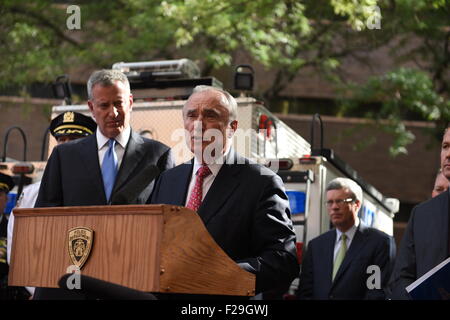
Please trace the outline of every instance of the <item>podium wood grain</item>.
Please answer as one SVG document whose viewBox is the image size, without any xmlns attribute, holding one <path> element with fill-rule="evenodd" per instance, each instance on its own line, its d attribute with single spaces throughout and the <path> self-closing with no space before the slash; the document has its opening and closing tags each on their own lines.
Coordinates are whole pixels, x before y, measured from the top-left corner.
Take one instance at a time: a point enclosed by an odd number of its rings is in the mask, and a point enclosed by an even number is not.
<svg viewBox="0 0 450 320">
<path fill-rule="evenodd" d="M 9 282 L 12 286 L 57 287 L 57 282 L 72 264 L 68 252 L 68 230 L 75 227 L 88 227 L 95 231 L 92 250 L 81 272 L 86 275 L 143 291 L 203 294 L 254 295 L 255 276 L 239 268 L 214 241 L 196 213 L 186 208 L 163 205 L 128 205 L 126 206 L 99 206 L 16 209 Z"/>
<path fill-rule="evenodd" d="M 255 281 L 254 275 L 241 269 L 218 245 L 209 234 L 196 212 L 183 207 L 172 208 L 172 212 L 165 214 L 165 225 L 162 242 L 161 265 L 164 271 L 160 279 L 160 292 L 196 293 L 203 294 L 242 295 L 254 295 Z"/>
</svg>

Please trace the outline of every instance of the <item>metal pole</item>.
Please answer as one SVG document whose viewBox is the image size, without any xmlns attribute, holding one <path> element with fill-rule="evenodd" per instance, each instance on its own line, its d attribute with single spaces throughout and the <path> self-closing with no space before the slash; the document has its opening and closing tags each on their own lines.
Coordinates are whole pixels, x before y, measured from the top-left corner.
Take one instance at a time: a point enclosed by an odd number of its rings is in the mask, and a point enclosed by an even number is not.
<svg viewBox="0 0 450 320">
<path fill-rule="evenodd" d="M 27 141 L 25 133 L 22 128 L 21 128 L 18 126 L 13 126 L 8 129 L 5 135 L 4 140 L 3 156 L 3 160 L 1 161 L 6 162 L 7 146 L 10 132 L 15 129 L 16 129 L 21 133 L 23 140 L 23 161 L 26 161 L 26 157 Z"/>
<path fill-rule="evenodd" d="M 41 154 L 40 160 L 43 161 L 44 161 L 45 150 L 47 145 L 47 137 L 49 130 L 50 127 L 47 127 L 45 131 L 42 139 Z"/>
</svg>

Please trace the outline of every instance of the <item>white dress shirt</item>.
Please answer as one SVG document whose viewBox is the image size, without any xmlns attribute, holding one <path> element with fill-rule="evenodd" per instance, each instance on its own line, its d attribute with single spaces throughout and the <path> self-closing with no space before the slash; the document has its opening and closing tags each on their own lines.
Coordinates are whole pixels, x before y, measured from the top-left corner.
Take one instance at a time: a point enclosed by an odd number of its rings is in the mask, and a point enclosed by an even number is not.
<svg viewBox="0 0 450 320">
<path fill-rule="evenodd" d="M 346 242 L 347 252 L 350 247 L 352 241 L 354 237 L 356 231 L 359 224 L 359 218 L 356 218 L 355 224 L 348 230 L 344 233 L 347 237 L 347 238 Z M 336 239 L 335 243 L 333 261 L 335 260 L 342 243 L 341 238 L 343 233 L 340 230 L 336 229 Z"/>
<path fill-rule="evenodd" d="M 116 143 L 114 148 L 117 156 L 118 164 L 118 168 L 120 168 L 125 151 L 128 142 L 131 134 L 131 127 L 129 126 L 119 134 L 119 135 L 115 137 Z M 105 154 L 108 149 L 109 145 L 108 146 L 109 139 L 103 135 L 97 126 L 96 136 L 98 149 L 98 153 L 100 168 L 102 167 L 103 157 L 104 159 Z"/>
<path fill-rule="evenodd" d="M 230 146 L 220 160 L 208 165 L 209 168 L 212 174 L 209 175 L 204 178 L 202 188 L 202 202 L 213 183 L 224 162 L 230 150 Z M 194 163 L 193 172 L 189 186 L 187 196 L 185 202 L 185 206 L 187 206 L 193 189 L 195 185 L 197 174 L 198 169 L 202 166 L 201 162 L 194 157 Z"/>
</svg>

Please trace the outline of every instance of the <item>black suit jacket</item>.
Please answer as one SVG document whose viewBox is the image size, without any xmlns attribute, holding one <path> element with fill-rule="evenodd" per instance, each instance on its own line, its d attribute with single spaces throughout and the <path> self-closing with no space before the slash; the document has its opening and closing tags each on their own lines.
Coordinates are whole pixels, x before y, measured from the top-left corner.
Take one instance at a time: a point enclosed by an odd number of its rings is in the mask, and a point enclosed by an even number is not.
<svg viewBox="0 0 450 320">
<path fill-rule="evenodd" d="M 299 299 L 317 299 L 321 300 L 336 299 L 349 299 L 353 300 L 370 299 L 385 299 L 384 289 L 387 285 L 395 255 L 395 244 L 392 237 L 378 230 L 365 226 L 360 223 L 345 257 L 333 281 L 332 280 L 333 260 L 335 243 L 337 235 L 335 229 L 329 231 L 310 241 L 302 264 L 302 268 L 297 295 Z M 381 290 L 375 289 L 369 290 L 367 286 L 367 280 L 374 272 L 367 273 L 367 267 L 371 265 L 376 265 L 380 267 L 381 273 Z"/>
<path fill-rule="evenodd" d="M 76 206 L 105 205 L 107 204 L 99 162 L 96 135 L 92 135 L 85 138 L 56 146 L 49 159 L 44 173 L 35 207 Z M 157 173 L 173 167 L 174 163 L 170 149 L 165 145 L 159 142 L 144 138 L 132 131 L 116 179 L 115 185 L 111 195 L 110 204 L 144 204 L 151 193 Z"/>
<path fill-rule="evenodd" d="M 405 288 L 448 257 L 449 195 L 448 191 L 420 204 L 413 209 L 404 235 L 400 245 L 400 248 L 390 283 L 392 293 L 391 299 L 410 299 Z"/>
<path fill-rule="evenodd" d="M 199 209 L 198 213 L 212 237 L 225 252 L 244 269 L 256 275 L 256 291 L 260 292 L 289 285 L 294 278 L 298 276 L 299 268 L 296 254 L 295 237 L 290 216 L 289 202 L 281 178 L 270 170 L 257 164 L 250 164 L 248 160 L 238 155 L 231 149 L 225 162 L 221 168 Z M 161 174 L 157 182 L 151 198 L 151 204 L 170 204 L 184 206 L 193 169 L 193 162 L 180 165 Z"/>
<path fill-rule="evenodd" d="M 154 180 L 159 172 L 174 167 L 174 162 L 170 148 L 159 142 L 144 138 L 132 130 L 114 186 L 109 204 L 107 203 L 99 161 L 96 135 L 92 135 L 82 139 L 78 139 L 55 147 L 47 163 L 35 207 L 78 206 L 105 205 L 110 204 L 144 204 L 153 190 Z M 60 289 L 37 288 L 34 295 L 35 299 L 84 299 L 89 298 L 84 294 L 80 294 L 78 290 L 64 291 Z"/>
</svg>

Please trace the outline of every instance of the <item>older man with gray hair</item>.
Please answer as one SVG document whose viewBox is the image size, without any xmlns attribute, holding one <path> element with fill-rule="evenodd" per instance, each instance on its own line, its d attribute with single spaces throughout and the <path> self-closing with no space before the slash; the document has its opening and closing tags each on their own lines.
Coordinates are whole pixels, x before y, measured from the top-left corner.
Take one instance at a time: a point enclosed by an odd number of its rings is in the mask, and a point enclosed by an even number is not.
<svg viewBox="0 0 450 320">
<path fill-rule="evenodd" d="M 214 87 L 201 86 L 196 88 L 185 104 L 182 111 L 187 145 L 194 156 L 192 160 L 163 173 L 159 178 L 152 195 L 151 203 L 158 204 L 162 203 L 185 206 L 197 212 L 211 235 L 220 247 L 242 268 L 256 275 L 256 294 L 274 290 L 287 290 L 293 279 L 298 275 L 299 270 L 296 253 L 295 235 L 290 217 L 289 203 L 281 178 L 269 169 L 251 162 L 234 151 L 231 145 L 233 135 L 238 126 L 236 113 L 237 105 L 235 100 L 228 92 Z M 194 297 L 202 299 L 207 297 Z"/>
<path fill-rule="evenodd" d="M 303 261 L 299 286 L 297 293 L 298 299 L 341 300 L 386 299 L 385 290 L 395 255 L 395 244 L 392 237 L 378 230 L 364 225 L 358 218 L 358 212 L 361 207 L 363 199 L 363 193 L 361 187 L 352 180 L 345 178 L 336 178 L 327 185 L 326 201 L 325 203 L 332 223 L 335 228 L 310 241 Z"/>
<path fill-rule="evenodd" d="M 85 138 L 65 143 L 54 148 L 46 167 L 35 207 L 112 205 L 121 204 L 144 204 L 153 190 L 153 181 L 159 173 L 174 166 L 174 162 L 169 147 L 157 141 L 144 138 L 131 129 L 130 123 L 133 99 L 127 77 L 118 70 L 101 70 L 93 73 L 90 77 L 88 83 L 88 105 L 92 115 L 98 125 L 95 134 Z M 36 289 L 35 299 L 67 299 L 70 297 L 52 289 L 41 290 Z M 79 297 L 74 291 L 73 298 Z"/>
</svg>

